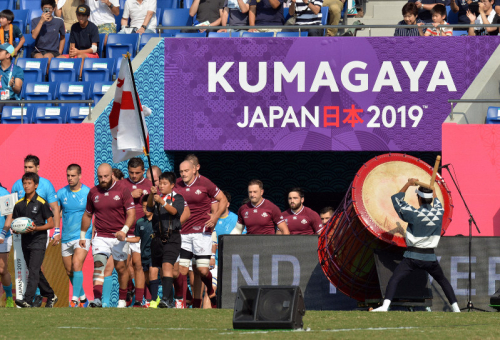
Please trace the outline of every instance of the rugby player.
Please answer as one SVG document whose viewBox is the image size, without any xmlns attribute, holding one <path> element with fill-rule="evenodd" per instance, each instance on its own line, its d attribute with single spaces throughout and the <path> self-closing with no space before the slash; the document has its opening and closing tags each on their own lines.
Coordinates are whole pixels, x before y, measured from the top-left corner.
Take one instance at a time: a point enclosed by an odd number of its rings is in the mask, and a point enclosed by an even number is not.
<svg viewBox="0 0 500 340">
<path fill-rule="evenodd" d="M 148 179 L 144 178 L 145 169 L 143 159 L 136 157 L 138 158 L 131 158 L 128 162 L 128 171 L 129 177 L 121 181 L 121 185 L 127 188 L 130 192 L 133 198 L 136 212 L 136 219 L 128 231 L 127 237 L 134 237 L 135 225 L 135 221 L 145 216 L 142 207 L 141 200 L 144 195 L 147 194 L 153 184 Z M 140 241 L 137 243 L 130 243 L 129 246 L 128 267 L 132 269 L 130 275 L 131 277 L 135 277 L 135 307 L 141 307 L 144 295 L 145 279 L 141 261 L 141 246 Z M 130 296 L 134 286 L 129 279 L 128 290 Z"/>
<path fill-rule="evenodd" d="M 292 188 L 288 194 L 288 201 L 290 208 L 282 213 L 282 216 L 285 220 L 291 235 L 311 235 L 318 234 L 322 228 L 321 218 L 316 212 L 309 208 L 304 206 L 304 192 L 299 188 Z"/>
<path fill-rule="evenodd" d="M 334 214 L 334 210 L 332 207 L 328 206 L 321 209 L 319 214 L 321 219 L 322 224 L 323 226 L 326 225 L 326 224 L 333 215 Z"/>
<path fill-rule="evenodd" d="M 115 268 L 118 274 L 119 288 L 119 297 L 118 308 L 126 307 L 127 286 L 129 274 L 126 265 L 128 253 L 128 244 L 125 240 L 130 225 L 135 224 L 135 207 L 133 199 L 129 191 L 123 186 L 119 185 L 112 177 L 112 169 L 109 164 L 103 163 L 98 168 L 97 172 L 99 184 L 91 189 L 87 197 L 87 203 L 85 212 L 82 218 L 79 247 L 86 248 L 86 233 L 90 226 L 92 216 L 95 215 L 95 235 L 92 246 L 92 251 L 94 259 L 94 299 L 90 307 L 102 307 L 102 285 L 96 285 L 96 280 L 103 274 L 108 257 L 112 254 Z"/>
<path fill-rule="evenodd" d="M 36 190 L 37 195 L 41 197 L 47 201 L 54 215 L 54 228 L 53 239 L 54 245 L 57 245 L 60 240 L 60 217 L 56 193 L 54 187 L 50 181 L 44 178 L 39 176 L 39 184 Z M 26 173 L 30 172 L 38 174 L 40 167 L 40 161 L 37 156 L 29 154 L 24 158 L 24 172 Z M 22 179 L 18 179 L 14 184 L 10 193 L 18 192 L 18 199 L 24 198 L 25 193 L 23 186 Z M 34 298 L 33 307 L 40 307 L 42 303 L 42 297 L 40 294 L 40 287 L 37 287 L 36 293 Z M 49 240 L 47 237 L 47 247 Z M 49 235 L 49 230 L 47 230 L 47 234 Z"/>
<path fill-rule="evenodd" d="M 89 249 L 92 237 L 92 229 L 90 226 L 85 235 L 86 243 L 86 248 L 81 248 L 79 244 L 82 217 L 85 211 L 87 198 L 90 188 L 81 183 L 81 167 L 77 164 L 70 164 L 66 170 L 68 185 L 62 188 L 57 192 L 57 196 L 62 215 L 61 248 L 63 264 L 69 277 L 73 287 L 73 295 L 70 304 L 71 307 L 86 307 L 88 303 L 83 287 L 83 277 L 82 268 Z"/>
<path fill-rule="evenodd" d="M 2 231 L 0 234 L 0 270 L 1 282 L 4 290 L 6 294 L 6 307 L 14 307 L 14 304 L 12 292 L 12 281 L 10 273 L 8 270 L 8 256 L 10 252 L 12 245 L 12 239 L 10 231 L 10 226 L 12 222 L 12 214 L 5 216 L 0 216 L 0 226 L 4 226 Z M 0 183 L 0 197 L 4 196 L 9 195 L 9 193 Z"/>
<path fill-rule="evenodd" d="M 238 220 L 236 225 L 231 234 L 241 234 L 245 225 L 248 233 L 246 234 L 280 234 L 289 235 L 290 233 L 286 223 L 281 215 L 280 209 L 270 201 L 262 197 L 264 192 L 263 184 L 260 180 L 254 179 L 249 182 L 248 187 L 248 193 L 250 201 L 246 204 L 242 205 L 238 211 Z"/>
<path fill-rule="evenodd" d="M 161 174 L 162 173 L 160 168 L 157 166 L 153 165 L 152 168 L 152 169 L 154 176 L 154 184 L 151 176 L 151 171 L 146 171 L 146 178 L 155 185 L 158 185 L 159 177 Z"/>
<path fill-rule="evenodd" d="M 212 286 L 212 276 L 209 269 L 209 264 L 212 252 L 212 245 L 211 234 L 220 216 L 226 208 L 227 200 L 225 196 L 215 184 L 205 177 L 200 175 L 196 176 L 197 167 L 190 161 L 183 161 L 180 165 L 180 174 L 183 181 L 175 185 L 175 191 L 183 196 L 186 201 L 189 205 L 191 217 L 182 226 L 181 234 L 182 242 L 180 257 L 180 274 L 184 275 L 188 274 L 190 262 L 194 255 L 196 265 L 193 269 L 195 273 L 199 274 L 202 282 L 207 286 L 209 296 L 214 309 L 216 306 L 216 301 L 215 292 Z M 193 301 L 193 307 L 198 309 L 201 305 L 201 296 L 198 296 L 196 289 Z M 218 201 L 219 205 L 217 211 L 211 213 L 211 207 L 214 200 Z M 188 285 L 183 283 L 183 297 Z"/>
</svg>

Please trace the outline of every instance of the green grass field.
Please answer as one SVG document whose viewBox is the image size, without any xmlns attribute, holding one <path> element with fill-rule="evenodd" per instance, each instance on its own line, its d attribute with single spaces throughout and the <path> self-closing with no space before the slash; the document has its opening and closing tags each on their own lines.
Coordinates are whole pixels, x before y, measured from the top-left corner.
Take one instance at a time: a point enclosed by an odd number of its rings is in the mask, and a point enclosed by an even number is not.
<svg viewBox="0 0 500 340">
<path fill-rule="evenodd" d="M 99 338 L 116 339 L 153 339 L 157 338 L 216 339 L 259 339 L 263 338 L 274 339 L 306 338 L 311 339 L 383 339 L 387 340 L 398 339 L 500 339 L 499 314 L 495 313 L 406 312 L 373 313 L 356 311 L 348 312 L 318 311 L 307 311 L 303 320 L 306 331 L 240 330 L 236 331 L 232 329 L 232 310 L 211 310 L 119 309 L 77 309 L 63 308 L 45 309 L 2 309 L 1 316 L 3 326 L 0 338 L 14 338 L 93 339 Z"/>
</svg>

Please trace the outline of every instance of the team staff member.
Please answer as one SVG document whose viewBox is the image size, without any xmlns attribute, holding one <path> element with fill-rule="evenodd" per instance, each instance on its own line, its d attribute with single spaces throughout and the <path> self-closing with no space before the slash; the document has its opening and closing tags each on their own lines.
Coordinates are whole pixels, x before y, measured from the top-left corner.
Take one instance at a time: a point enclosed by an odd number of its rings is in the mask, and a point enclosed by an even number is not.
<svg viewBox="0 0 500 340">
<path fill-rule="evenodd" d="M 102 307 L 102 282 L 98 281 L 103 274 L 108 257 L 113 256 L 115 268 L 118 274 L 119 288 L 119 297 L 118 308 L 126 308 L 128 273 L 126 262 L 128 251 L 128 244 L 125 240 L 130 225 L 135 224 L 135 206 L 130 192 L 112 179 L 112 169 L 109 164 L 103 163 L 98 168 L 97 172 L 99 185 L 92 188 L 87 197 L 87 203 L 85 212 L 82 218 L 80 237 L 80 247 L 86 248 L 86 233 L 90 226 L 92 216 L 95 215 L 95 236 L 92 243 L 92 251 L 94 259 L 94 300 L 89 306 L 94 307 Z"/>
<path fill-rule="evenodd" d="M 17 202 L 13 210 L 12 218 L 26 217 L 31 219 L 34 225 L 21 235 L 21 244 L 24 257 L 29 272 L 26 291 L 24 295 L 24 299 L 16 299 L 15 304 L 22 308 L 27 308 L 32 307 L 32 302 L 38 285 L 42 295 L 47 298 L 46 308 L 52 308 L 58 299 L 45 277 L 41 269 L 42 264 L 45 254 L 47 240 L 48 236 L 46 231 L 54 227 L 53 213 L 45 200 L 36 193 L 36 189 L 39 183 L 39 176 L 31 172 L 26 172 L 22 178 L 23 186 L 25 193 L 24 197 Z"/>
<path fill-rule="evenodd" d="M 162 267 L 162 279 L 163 297 L 158 306 L 160 308 L 174 308 L 175 304 L 173 300 L 172 288 L 173 282 L 173 267 L 181 251 L 181 217 L 183 213 L 185 204 L 183 196 L 173 191 L 176 180 L 175 175 L 171 172 L 165 172 L 159 178 L 158 192 L 157 187 L 151 187 L 151 195 L 149 195 L 147 208 L 149 212 L 153 212 L 153 224 L 154 236 L 151 242 L 152 258 L 152 267 Z M 154 207 L 155 203 L 160 205 L 159 210 Z M 161 222 L 161 231 L 160 228 L 160 220 Z"/>
<path fill-rule="evenodd" d="M 263 193 L 264 193 L 262 181 L 255 179 L 248 183 L 248 193 L 250 201 L 242 206 L 238 211 L 238 218 L 237 225 L 230 234 L 241 234 L 245 225 L 247 229 L 247 234 L 280 234 L 289 235 L 290 233 L 286 223 L 281 215 L 280 209 L 270 201 L 263 198 Z M 275 230 L 277 226 L 278 231 Z"/>
<path fill-rule="evenodd" d="M 92 228 L 90 227 L 85 235 L 86 243 L 86 248 L 80 247 L 79 243 L 82 218 L 85 211 L 87 198 L 90 188 L 81 183 L 81 167 L 77 164 L 70 164 L 67 168 L 66 172 L 68 185 L 60 189 L 57 194 L 60 209 L 62 213 L 63 226 L 61 232 L 61 248 L 63 264 L 69 277 L 73 287 L 73 296 L 69 306 L 74 307 L 87 307 L 88 301 L 83 289 L 83 277 L 82 268 L 90 246 L 92 235 Z"/>
<path fill-rule="evenodd" d="M 323 226 L 319 215 L 311 209 L 303 205 L 304 201 L 304 192 L 299 188 L 294 188 L 288 192 L 288 201 L 290 208 L 282 213 L 282 216 L 285 220 L 291 235 L 311 235 L 318 234 Z"/>
<path fill-rule="evenodd" d="M 334 210 L 332 207 L 328 206 L 321 209 L 319 214 L 321 219 L 322 225 L 325 226 L 326 224 L 334 214 Z"/>
<path fill-rule="evenodd" d="M 10 227 L 12 220 L 12 214 L 5 216 L 0 216 L 0 226 L 4 226 L 2 231 L 0 234 L 0 271 L 1 281 L 3 288 L 6 293 L 6 307 L 14 307 L 14 304 L 12 292 L 12 281 L 10 272 L 8 270 L 8 257 L 12 244 L 12 239 L 10 231 Z M 0 183 L 0 197 L 4 196 L 9 195 L 9 193 Z"/>
</svg>

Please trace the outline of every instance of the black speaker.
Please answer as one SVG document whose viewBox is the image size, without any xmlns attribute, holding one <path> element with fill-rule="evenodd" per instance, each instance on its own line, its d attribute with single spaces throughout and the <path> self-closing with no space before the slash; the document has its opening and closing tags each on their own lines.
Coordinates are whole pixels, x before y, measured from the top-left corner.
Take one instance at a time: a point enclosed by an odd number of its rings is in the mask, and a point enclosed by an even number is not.
<svg viewBox="0 0 500 340">
<path fill-rule="evenodd" d="M 305 306 L 303 296 L 300 287 L 296 286 L 239 286 L 235 302 L 233 321 L 233 329 L 299 329 L 303 327 L 302 319 L 305 313 Z"/>
</svg>

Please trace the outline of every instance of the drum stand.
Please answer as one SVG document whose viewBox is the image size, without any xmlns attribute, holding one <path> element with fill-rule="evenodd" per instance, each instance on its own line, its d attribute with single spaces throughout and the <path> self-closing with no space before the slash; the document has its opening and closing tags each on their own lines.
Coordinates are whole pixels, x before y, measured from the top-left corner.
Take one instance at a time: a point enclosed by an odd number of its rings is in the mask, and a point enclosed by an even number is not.
<svg viewBox="0 0 500 340">
<path fill-rule="evenodd" d="M 472 224 L 474 224 L 478 233 L 481 233 L 474 218 L 466 203 L 461 191 L 456 182 L 448 167 L 450 165 L 445 165 L 440 168 L 446 168 L 463 202 L 469 216 L 469 224 L 468 247 L 468 258 L 469 262 L 468 263 L 469 267 L 468 276 L 468 295 L 467 306 L 463 308 L 460 308 L 460 310 L 467 310 L 468 312 L 475 311 L 479 311 L 486 312 L 484 309 L 475 308 L 472 302 L 471 294 L 472 278 L 471 264 L 472 250 Z"/>
</svg>

